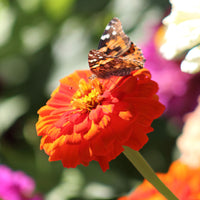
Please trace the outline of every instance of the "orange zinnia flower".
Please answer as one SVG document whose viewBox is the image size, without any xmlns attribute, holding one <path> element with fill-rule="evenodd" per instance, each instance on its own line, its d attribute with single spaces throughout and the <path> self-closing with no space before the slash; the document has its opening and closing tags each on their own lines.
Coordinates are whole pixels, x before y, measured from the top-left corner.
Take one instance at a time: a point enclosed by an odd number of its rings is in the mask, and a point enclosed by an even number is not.
<svg viewBox="0 0 200 200">
<path fill-rule="evenodd" d="M 170 190 L 177 196 L 179 200 L 200 200 L 200 168 L 192 168 L 178 160 L 174 162 L 173 162 L 168 172 L 165 174 L 158 173 L 157 175 Z M 166 198 L 159 193 L 154 186 L 153 186 L 146 180 L 138 187 L 128 196 L 119 198 L 118 200 L 166 200 Z"/>
<path fill-rule="evenodd" d="M 147 133 L 153 131 L 151 124 L 154 119 L 159 117 L 164 112 L 164 106 L 158 100 L 156 93 L 158 89 L 157 83 L 151 80 L 151 76 L 148 70 L 144 69 L 132 72 L 129 76 L 119 77 L 113 77 L 109 79 L 100 79 L 96 78 L 92 80 L 88 78 L 92 75 L 89 70 L 85 71 L 77 71 L 61 80 L 60 85 L 52 94 L 51 99 L 38 111 L 39 117 L 36 127 L 38 135 L 42 136 L 41 141 L 41 147 L 49 156 L 49 161 L 54 161 L 61 160 L 64 167 L 73 168 L 80 164 L 87 166 L 90 161 L 94 160 L 98 161 L 103 171 L 109 169 L 109 162 L 120 154 L 123 150 L 123 145 L 128 146 L 135 150 L 140 150 L 148 140 Z"/>
</svg>

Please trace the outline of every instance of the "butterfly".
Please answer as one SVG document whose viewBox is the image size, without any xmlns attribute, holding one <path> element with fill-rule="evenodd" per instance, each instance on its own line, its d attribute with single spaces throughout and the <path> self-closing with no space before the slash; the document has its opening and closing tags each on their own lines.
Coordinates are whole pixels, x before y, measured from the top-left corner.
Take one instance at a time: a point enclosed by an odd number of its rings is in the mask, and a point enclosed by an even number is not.
<svg viewBox="0 0 200 200">
<path fill-rule="evenodd" d="M 143 68 L 145 60 L 142 53 L 141 49 L 136 46 L 124 32 L 120 21 L 118 18 L 114 17 L 108 24 L 105 28 L 103 35 L 102 35 L 99 43 L 98 50 L 91 50 L 88 55 L 88 61 L 90 69 L 94 75 L 100 78 L 104 79 L 108 78 L 112 76 L 122 76 L 129 75 L 133 70 L 137 70 Z"/>
</svg>

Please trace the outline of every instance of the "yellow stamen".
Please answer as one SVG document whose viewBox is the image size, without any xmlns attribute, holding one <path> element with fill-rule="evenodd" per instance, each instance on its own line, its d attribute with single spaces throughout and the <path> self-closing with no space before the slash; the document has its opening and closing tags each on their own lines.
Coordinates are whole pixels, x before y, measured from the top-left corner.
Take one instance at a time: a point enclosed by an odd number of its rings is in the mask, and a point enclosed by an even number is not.
<svg viewBox="0 0 200 200">
<path fill-rule="evenodd" d="M 83 110 L 87 111 L 91 111 L 93 109 L 98 105 L 101 104 L 100 96 L 103 94 L 103 90 L 102 85 L 97 78 L 92 80 L 88 83 L 83 79 L 82 78 L 79 82 L 79 88 L 73 96 L 71 102 L 74 108 Z"/>
</svg>

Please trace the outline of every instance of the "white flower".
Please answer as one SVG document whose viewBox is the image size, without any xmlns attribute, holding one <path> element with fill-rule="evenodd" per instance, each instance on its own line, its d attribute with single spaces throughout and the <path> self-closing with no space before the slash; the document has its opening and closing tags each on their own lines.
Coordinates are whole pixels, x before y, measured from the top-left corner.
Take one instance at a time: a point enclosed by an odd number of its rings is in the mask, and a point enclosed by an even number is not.
<svg viewBox="0 0 200 200">
<path fill-rule="evenodd" d="M 200 72 L 200 46 L 198 46 L 193 48 L 187 53 L 187 54 L 184 60 L 182 61 L 181 66 L 181 71 L 188 73 L 192 73 L 191 74 L 195 73 Z"/>
<path fill-rule="evenodd" d="M 179 137 L 177 141 L 177 146 L 181 153 L 181 158 L 180 158 L 182 161 L 183 162 L 189 166 L 194 167 L 200 167 L 200 131 L 199 127 L 200 119 L 200 95 L 198 101 L 199 103 L 195 110 L 192 112 L 186 115 L 186 120 L 185 124 L 183 128 L 183 132 Z"/>
<path fill-rule="evenodd" d="M 166 59 L 172 59 L 185 52 L 186 51 L 191 49 L 200 43 L 200 0 L 171 0 L 172 8 L 171 14 L 163 20 L 163 24 L 167 27 L 165 35 L 165 43 L 161 46 L 160 50 L 163 55 Z M 183 61 L 182 67 L 185 72 L 195 73 L 199 71 L 200 59 L 199 61 L 200 55 L 195 57 L 195 62 L 191 57 L 191 53 L 192 53 L 192 57 L 196 51 L 194 48 L 194 52 L 189 53 L 188 52 L 189 59 L 187 58 L 186 62 Z M 189 71 L 187 66 L 185 70 L 185 65 L 191 65 Z"/>
</svg>

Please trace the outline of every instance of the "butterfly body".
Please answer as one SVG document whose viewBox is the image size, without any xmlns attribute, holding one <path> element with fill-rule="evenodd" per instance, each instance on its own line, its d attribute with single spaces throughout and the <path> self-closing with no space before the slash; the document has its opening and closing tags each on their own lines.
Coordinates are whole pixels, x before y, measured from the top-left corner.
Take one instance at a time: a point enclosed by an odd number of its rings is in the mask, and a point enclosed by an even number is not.
<svg viewBox="0 0 200 200">
<path fill-rule="evenodd" d="M 111 76 L 123 76 L 127 75 L 131 73 L 131 71 L 143 68 L 144 63 L 144 59 L 143 55 L 141 51 L 134 43 L 130 41 L 130 39 L 123 31 L 120 20 L 117 18 L 113 18 L 106 27 L 104 32 L 100 39 L 99 46 L 99 50 L 91 50 L 88 55 L 88 61 L 90 69 L 97 77 L 102 78 L 108 78 Z"/>
</svg>

